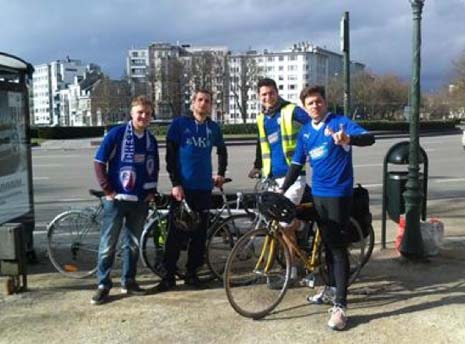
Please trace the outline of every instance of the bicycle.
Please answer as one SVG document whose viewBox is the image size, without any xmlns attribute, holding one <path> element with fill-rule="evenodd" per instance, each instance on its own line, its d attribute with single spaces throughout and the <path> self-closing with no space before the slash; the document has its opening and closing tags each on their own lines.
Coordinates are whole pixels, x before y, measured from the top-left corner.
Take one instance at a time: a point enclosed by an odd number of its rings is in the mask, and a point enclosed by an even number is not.
<svg viewBox="0 0 465 344">
<path fill-rule="evenodd" d="M 293 209 L 294 213 L 285 219 L 279 215 L 270 214 L 269 210 L 259 206 L 261 214 L 270 220 L 267 225 L 244 234 L 237 242 L 231 252 L 226 264 L 224 276 L 224 286 L 228 300 L 235 311 L 245 317 L 259 319 L 270 313 L 282 300 L 288 289 L 291 271 L 291 261 L 289 249 L 284 240 L 287 235 L 281 226 L 279 222 L 294 217 L 298 208 L 300 212 L 297 217 L 309 223 L 306 232 L 297 245 L 287 240 L 301 263 L 306 275 L 304 279 L 310 287 L 314 287 L 316 275 L 319 274 L 323 281 L 328 282 L 328 274 L 324 260 L 324 246 L 321 241 L 321 237 L 317 223 L 317 216 L 312 203 L 296 206 L 282 195 L 268 192 L 264 192 L 260 197 L 266 194 L 272 194 L 279 200 L 279 204 L 286 204 L 287 214 Z M 355 219 L 351 219 L 351 226 L 362 239 L 354 245 L 349 245 L 350 276 L 348 286 L 354 281 L 360 272 L 365 255 L 366 241 Z"/>
<path fill-rule="evenodd" d="M 244 199 L 244 195 L 238 191 L 235 199 L 231 200 L 228 199 L 223 187 L 219 187 L 220 195 L 222 200 L 219 208 L 210 210 L 209 226 L 207 230 L 206 255 L 205 259 L 206 265 L 200 268 L 197 273 L 199 278 L 204 281 L 208 281 L 218 277 L 217 266 L 217 260 L 224 266 L 225 260 L 221 263 L 221 256 L 216 253 L 221 250 L 220 241 L 215 239 L 224 238 L 223 243 L 229 245 L 233 233 L 237 233 L 241 231 L 241 224 L 250 222 L 253 215 L 240 209 Z M 161 232 L 166 232 L 169 225 L 167 217 L 154 217 L 144 229 L 140 241 L 140 254 L 143 264 L 153 272 L 161 277 L 165 272 L 163 268 L 162 260 L 164 253 L 164 241 L 159 241 L 167 237 L 158 235 Z M 180 279 L 185 276 L 184 268 L 187 258 L 183 253 L 178 261 L 178 268 L 176 273 Z M 227 177 L 224 183 L 229 183 L 233 180 Z M 226 233 L 226 227 L 229 231 Z M 184 247 L 184 251 L 188 247 Z"/>
<path fill-rule="evenodd" d="M 215 228 L 214 227 L 207 243 L 207 261 L 211 270 L 219 280 L 223 280 L 223 275 L 225 268 L 226 262 L 237 240 L 244 234 L 263 225 L 266 225 L 268 221 L 255 209 L 250 206 L 252 204 L 256 206 L 258 202 L 259 195 L 265 191 L 277 191 L 279 186 L 273 177 L 260 178 L 262 177 L 258 174 L 251 179 L 257 179 L 254 188 L 254 193 L 251 195 L 243 195 L 242 201 L 241 205 L 246 213 L 238 216 L 232 216 L 221 223 Z"/>
<path fill-rule="evenodd" d="M 84 278 L 92 275 L 96 272 L 97 264 L 98 249 L 100 238 L 100 231 L 103 213 L 103 204 L 104 192 L 95 190 L 89 190 L 90 194 L 99 200 L 98 205 L 80 209 L 68 210 L 58 215 L 51 221 L 47 227 L 47 237 L 48 243 L 47 250 L 48 256 L 53 266 L 62 274 L 68 277 L 75 278 Z M 165 214 L 159 210 L 160 206 L 166 205 L 167 201 L 166 196 L 158 196 L 155 202 L 149 203 L 149 209 L 146 223 L 144 228 L 150 225 L 156 219 L 162 218 Z M 121 256 L 121 248 L 118 244 L 115 257 Z M 166 236 L 166 233 L 160 233 L 160 237 Z"/>
</svg>

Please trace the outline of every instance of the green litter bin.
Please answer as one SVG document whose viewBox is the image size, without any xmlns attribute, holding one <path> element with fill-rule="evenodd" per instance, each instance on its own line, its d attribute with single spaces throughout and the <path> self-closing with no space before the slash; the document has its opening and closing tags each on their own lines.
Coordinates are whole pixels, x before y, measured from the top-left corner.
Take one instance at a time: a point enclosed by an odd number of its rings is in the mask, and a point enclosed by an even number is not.
<svg viewBox="0 0 465 344">
<path fill-rule="evenodd" d="M 381 236 L 382 248 L 386 248 L 386 214 L 388 214 L 390 219 L 398 223 L 401 214 L 405 214 L 405 203 L 403 194 L 406 190 L 406 185 L 408 178 L 409 150 L 410 141 L 402 141 L 392 146 L 388 151 L 384 159 L 383 172 L 383 185 L 382 208 L 382 231 Z M 420 153 L 418 156 L 420 168 L 419 178 L 419 182 L 422 186 L 423 196 L 424 194 L 421 213 L 422 215 L 422 221 L 426 219 L 427 182 L 428 178 L 428 159 L 426 153 L 422 147 L 420 147 Z M 390 165 L 396 165 L 396 171 L 390 170 Z M 400 170 L 403 165 L 405 170 Z"/>
</svg>

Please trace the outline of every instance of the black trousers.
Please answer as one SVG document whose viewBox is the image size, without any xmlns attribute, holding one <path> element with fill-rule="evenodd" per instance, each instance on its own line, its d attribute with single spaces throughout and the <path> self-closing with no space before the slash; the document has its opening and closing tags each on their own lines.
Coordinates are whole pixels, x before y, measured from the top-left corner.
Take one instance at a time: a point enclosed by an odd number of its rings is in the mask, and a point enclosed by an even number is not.
<svg viewBox="0 0 465 344">
<path fill-rule="evenodd" d="M 199 212 L 200 216 L 200 223 L 196 230 L 189 232 L 182 231 L 175 226 L 172 220 L 174 213 L 173 209 L 180 204 L 177 202 L 172 202 L 169 215 L 169 229 L 165 249 L 164 264 L 169 276 L 174 276 L 181 249 L 187 244 L 188 255 L 188 259 L 186 267 L 187 274 L 195 274 L 196 270 L 204 264 L 205 248 L 208 224 L 209 210 L 211 206 L 211 191 L 184 189 L 187 203 L 193 210 Z"/>
<path fill-rule="evenodd" d="M 347 287 L 350 271 L 350 267 L 347 248 L 348 244 L 347 239 L 347 231 L 349 224 L 352 205 L 352 197 L 323 197 L 313 196 L 315 208 L 319 216 L 319 221 L 318 223 L 325 247 L 327 268 L 329 273 L 329 282 L 330 286 L 336 287 L 336 304 L 346 307 L 347 302 Z"/>
</svg>

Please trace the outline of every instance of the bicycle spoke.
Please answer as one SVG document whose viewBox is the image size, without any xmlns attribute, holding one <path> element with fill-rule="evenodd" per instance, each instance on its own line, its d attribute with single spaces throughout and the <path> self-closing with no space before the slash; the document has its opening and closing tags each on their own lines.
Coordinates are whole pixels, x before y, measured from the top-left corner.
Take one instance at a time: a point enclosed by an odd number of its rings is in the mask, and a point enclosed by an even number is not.
<svg viewBox="0 0 465 344">
<path fill-rule="evenodd" d="M 238 313 L 246 317 L 257 318 L 263 317 L 274 309 L 284 297 L 289 279 L 290 269 L 290 262 L 289 253 L 280 239 L 272 238 L 267 235 L 266 229 L 258 229 L 244 235 L 237 243 L 231 253 L 226 266 L 225 277 L 224 283 L 229 302 Z M 273 245 L 279 245 L 283 250 L 286 263 L 284 267 L 276 262 L 275 255 L 277 250 L 272 249 Z"/>
</svg>

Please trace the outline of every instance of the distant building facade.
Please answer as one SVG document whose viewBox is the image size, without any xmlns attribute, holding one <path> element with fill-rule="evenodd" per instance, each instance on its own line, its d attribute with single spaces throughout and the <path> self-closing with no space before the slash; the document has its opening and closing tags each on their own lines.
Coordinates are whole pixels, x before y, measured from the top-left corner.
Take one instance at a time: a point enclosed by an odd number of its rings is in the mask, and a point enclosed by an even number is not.
<svg viewBox="0 0 465 344">
<path fill-rule="evenodd" d="M 264 50 L 263 52 L 251 51 L 241 54 L 232 54 L 229 58 L 230 90 L 229 110 L 224 120 L 229 123 L 253 122 L 260 111 L 260 104 L 258 99 L 256 86 L 259 78 L 268 77 L 276 81 L 281 97 L 292 102 L 299 103 L 299 93 L 306 86 L 312 84 L 327 85 L 330 78 L 343 74 L 343 55 L 318 47 L 306 42 L 294 44 L 290 49 L 279 51 L 272 51 Z M 360 63 L 351 63 L 351 73 L 356 73 L 364 70 L 365 66 Z"/>
<path fill-rule="evenodd" d="M 77 79 L 82 80 L 87 72 L 100 72 L 100 67 L 94 64 L 84 64 L 79 60 L 67 58 L 63 60 L 57 60 L 50 63 L 34 66 L 35 70 L 32 81 L 32 120 L 34 124 L 39 126 L 64 125 L 69 121 L 69 115 L 66 111 L 67 107 L 62 101 L 68 98 L 63 92 Z"/>
<path fill-rule="evenodd" d="M 146 93 L 154 100 L 155 112 L 159 119 L 168 119 L 188 110 L 192 91 L 197 87 L 205 87 L 211 90 L 214 97 L 213 102 L 212 117 L 217 120 L 228 123 L 254 122 L 260 108 L 256 87 L 259 78 L 268 77 L 272 78 L 277 82 L 280 94 L 284 98 L 290 101 L 299 102 L 299 93 L 304 86 L 311 84 L 327 85 L 329 80 L 343 74 L 343 55 L 302 41 L 283 51 L 271 51 L 265 50 L 261 52 L 250 50 L 244 53 L 233 53 L 226 47 L 207 46 L 203 47 L 165 43 L 153 43 L 146 49 L 133 49 L 128 51 L 127 72 L 133 90 L 138 84 L 140 90 L 149 89 Z M 351 72 L 356 73 L 364 70 L 365 66 L 361 63 L 351 62 Z M 139 86 L 144 84 L 149 86 Z"/>
</svg>

